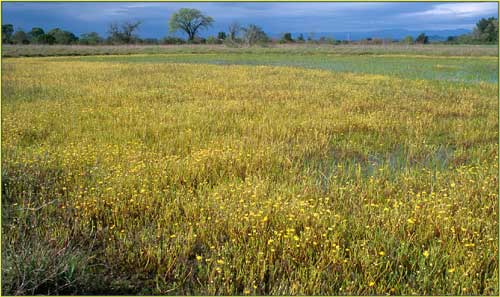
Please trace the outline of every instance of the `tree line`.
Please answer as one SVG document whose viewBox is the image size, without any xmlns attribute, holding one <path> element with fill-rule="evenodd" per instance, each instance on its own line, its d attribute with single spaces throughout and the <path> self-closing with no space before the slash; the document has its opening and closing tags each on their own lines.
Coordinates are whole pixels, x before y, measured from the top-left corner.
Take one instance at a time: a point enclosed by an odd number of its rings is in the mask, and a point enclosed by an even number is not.
<svg viewBox="0 0 500 297">
<path fill-rule="evenodd" d="M 14 30 L 14 26 L 10 24 L 2 24 L 2 44 L 28 44 L 97 45 L 106 44 L 110 45 L 127 44 L 182 44 L 186 43 L 197 44 L 221 44 L 234 45 L 243 44 L 250 45 L 267 43 L 272 41 L 282 43 L 309 43 L 332 44 L 351 43 L 351 41 L 337 40 L 331 37 L 321 37 L 315 40 L 313 32 L 306 39 L 303 34 L 299 34 L 295 40 L 290 32 L 283 33 L 279 40 L 273 40 L 266 34 L 262 28 L 254 24 L 243 26 L 236 22 L 231 23 L 225 31 L 218 32 L 217 35 L 204 38 L 199 35 L 200 31 L 207 29 L 213 25 L 214 19 L 195 9 L 182 8 L 170 17 L 168 24 L 170 33 L 182 32 L 186 35 L 186 39 L 171 35 L 162 39 L 150 38 L 141 38 L 136 34 L 141 25 L 141 21 L 131 22 L 113 23 L 108 26 L 107 37 L 102 37 L 96 32 L 85 33 L 77 37 L 74 33 L 58 28 L 45 32 L 41 27 L 35 27 L 27 32 L 21 29 Z M 458 36 L 449 36 L 444 43 L 457 44 L 483 44 L 488 43 L 492 44 L 498 42 L 498 18 L 491 17 L 479 20 L 472 33 Z M 415 38 L 408 36 L 400 40 L 394 40 L 375 38 L 368 38 L 354 42 L 364 44 L 381 44 L 397 42 L 407 44 L 429 44 L 429 38 L 424 32 Z"/>
</svg>

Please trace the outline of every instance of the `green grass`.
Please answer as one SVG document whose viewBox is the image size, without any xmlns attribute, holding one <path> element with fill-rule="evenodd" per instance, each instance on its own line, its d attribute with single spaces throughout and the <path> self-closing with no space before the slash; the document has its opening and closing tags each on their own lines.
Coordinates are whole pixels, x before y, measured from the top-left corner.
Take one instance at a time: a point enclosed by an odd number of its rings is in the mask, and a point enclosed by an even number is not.
<svg viewBox="0 0 500 297">
<path fill-rule="evenodd" d="M 336 72 L 348 72 L 386 75 L 412 79 L 425 79 L 470 82 L 498 82 L 498 59 L 493 57 L 489 58 L 466 57 L 438 57 L 402 55 L 385 56 L 375 55 L 343 55 L 333 54 L 329 55 L 319 54 L 310 55 L 296 54 L 269 54 L 265 55 L 248 53 L 234 54 L 187 54 L 153 55 L 111 56 L 93 56 L 61 59 L 68 62 L 73 60 L 96 62 L 145 63 L 202 63 L 224 65 L 254 65 L 287 66 L 328 70 Z"/>
</svg>

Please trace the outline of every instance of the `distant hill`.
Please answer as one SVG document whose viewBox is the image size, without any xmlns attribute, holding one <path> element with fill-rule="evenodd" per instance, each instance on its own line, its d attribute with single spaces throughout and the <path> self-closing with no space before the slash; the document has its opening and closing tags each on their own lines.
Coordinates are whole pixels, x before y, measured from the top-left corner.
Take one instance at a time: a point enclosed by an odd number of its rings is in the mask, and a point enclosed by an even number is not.
<svg viewBox="0 0 500 297">
<path fill-rule="evenodd" d="M 449 36 L 456 36 L 471 33 L 471 30 L 467 29 L 441 30 L 423 30 L 415 31 L 396 29 L 390 30 L 369 31 L 363 32 L 317 32 L 313 33 L 313 38 L 317 39 L 321 37 L 332 37 L 338 40 L 350 40 L 354 41 L 367 38 L 384 38 L 401 39 L 409 35 L 415 38 L 421 33 L 423 32 L 430 38 L 428 39 L 438 41 L 445 40 Z M 306 39 L 311 33 L 309 32 L 293 32 L 292 35 L 294 39 L 302 33 Z M 269 36 L 277 38 L 281 37 L 282 33 L 270 33 Z"/>
</svg>

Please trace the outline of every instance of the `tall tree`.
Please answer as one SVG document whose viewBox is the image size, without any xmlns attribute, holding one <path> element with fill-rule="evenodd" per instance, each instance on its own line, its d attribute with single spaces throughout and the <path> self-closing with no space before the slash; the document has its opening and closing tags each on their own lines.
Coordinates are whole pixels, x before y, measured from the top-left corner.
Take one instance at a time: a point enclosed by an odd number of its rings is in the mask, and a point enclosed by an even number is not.
<svg viewBox="0 0 500 297">
<path fill-rule="evenodd" d="M 169 21 L 169 32 L 175 32 L 181 30 L 185 32 L 188 36 L 188 41 L 193 41 L 198 31 L 210 27 L 214 21 L 212 17 L 204 15 L 197 9 L 182 8 L 172 15 Z"/>
<path fill-rule="evenodd" d="M 14 28 L 12 24 L 4 24 L 6 25 L 2 25 L 2 43 L 11 43 L 12 41 L 12 36 L 14 32 Z"/>
<path fill-rule="evenodd" d="M 476 26 L 473 31 L 473 37 L 477 40 L 483 42 L 493 43 L 498 41 L 498 18 L 491 17 L 487 19 L 483 18 L 477 22 Z"/>
</svg>

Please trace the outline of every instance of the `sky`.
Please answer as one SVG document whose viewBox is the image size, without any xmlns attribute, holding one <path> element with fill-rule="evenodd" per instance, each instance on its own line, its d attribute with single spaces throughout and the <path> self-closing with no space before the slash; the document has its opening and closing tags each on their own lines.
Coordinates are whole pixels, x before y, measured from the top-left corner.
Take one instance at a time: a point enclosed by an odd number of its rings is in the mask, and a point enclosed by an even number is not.
<svg viewBox="0 0 500 297">
<path fill-rule="evenodd" d="M 400 2 L 359 2 L 355 3 L 287 2 L 207 2 L 203 3 L 197 2 L 75 2 L 2 2 L 2 24 L 12 23 L 15 29 L 21 28 L 28 31 L 33 27 L 40 27 L 49 30 L 56 27 L 73 32 L 77 35 L 94 31 L 106 37 L 108 25 L 113 22 L 141 20 L 142 24 L 138 33 L 143 38 L 160 38 L 168 35 L 168 20 L 171 14 L 181 8 L 195 8 L 214 18 L 214 26 L 200 35 L 205 36 L 221 31 L 226 31 L 229 24 L 236 21 L 242 25 L 253 23 L 258 25 L 271 35 L 286 32 L 363 32 L 389 30 L 413 30 L 417 31 L 436 30 L 472 29 L 480 18 L 493 16 L 498 17 L 498 2 L 422 2 L 418 3 Z"/>
</svg>

